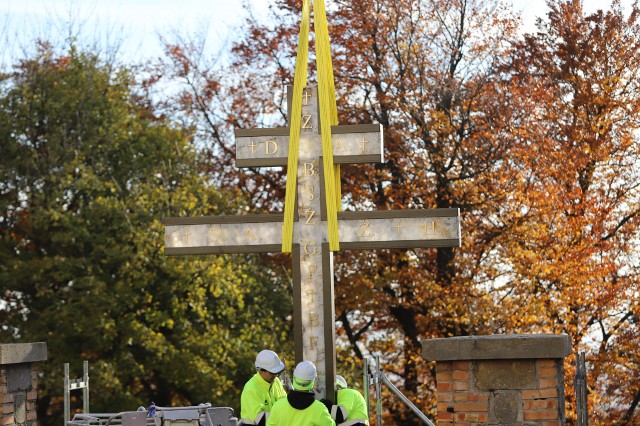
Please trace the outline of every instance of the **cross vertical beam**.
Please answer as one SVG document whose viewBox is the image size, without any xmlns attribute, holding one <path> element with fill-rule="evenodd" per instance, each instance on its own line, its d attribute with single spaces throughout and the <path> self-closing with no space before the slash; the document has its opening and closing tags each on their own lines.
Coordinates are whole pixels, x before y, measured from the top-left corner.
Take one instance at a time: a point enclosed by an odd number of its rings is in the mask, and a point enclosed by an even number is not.
<svg viewBox="0 0 640 426">
<path fill-rule="evenodd" d="M 316 87 L 306 87 L 303 94 L 300 146 L 297 176 L 297 214 L 294 222 L 292 260 L 293 282 L 294 344 L 296 361 L 308 360 L 316 363 L 319 379 L 319 390 L 331 400 L 335 397 L 336 354 L 333 253 L 329 250 L 322 169 L 322 152 Z M 458 209 L 411 210 L 338 213 L 340 245 L 343 250 L 399 248 L 460 247 L 460 218 Z M 165 251 L 167 255 L 222 253 L 276 252 L 281 249 L 283 215 L 243 215 L 191 218 L 165 218 Z M 241 167 L 287 166 L 289 128 L 271 129 L 236 130 L 237 165 Z M 382 127 L 378 125 L 332 126 L 332 139 L 335 164 L 382 162 Z"/>
</svg>

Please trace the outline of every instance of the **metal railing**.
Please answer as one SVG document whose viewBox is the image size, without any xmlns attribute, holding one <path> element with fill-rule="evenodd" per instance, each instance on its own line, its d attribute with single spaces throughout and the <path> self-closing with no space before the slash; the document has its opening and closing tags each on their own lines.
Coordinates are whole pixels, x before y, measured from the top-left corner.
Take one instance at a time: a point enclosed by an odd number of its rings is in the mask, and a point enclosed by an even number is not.
<svg viewBox="0 0 640 426">
<path fill-rule="evenodd" d="M 233 416 L 234 410 L 229 407 L 212 407 L 210 403 L 205 403 L 194 406 L 162 407 L 153 404 L 148 408 L 140 407 L 135 411 L 127 411 L 115 413 L 79 413 L 74 415 L 73 419 L 67 422 L 64 426 L 192 426 L 236 426 L 240 423 L 237 418 Z"/>
<path fill-rule="evenodd" d="M 382 384 L 386 385 L 388 389 L 392 391 L 406 406 L 411 409 L 422 422 L 429 426 L 437 426 L 394 385 L 388 379 L 381 371 L 379 357 L 376 355 L 374 371 L 370 372 L 370 366 L 368 361 L 365 357 L 364 364 L 364 380 L 365 400 L 367 404 L 367 413 L 369 416 L 370 385 L 375 385 L 376 413 L 376 422 L 377 426 L 382 426 Z"/>
<path fill-rule="evenodd" d="M 588 412 L 587 389 L 587 378 L 585 358 L 585 353 L 580 353 L 576 355 L 576 369 L 574 381 L 576 400 L 577 426 L 588 426 Z"/>
<path fill-rule="evenodd" d="M 65 426 L 70 420 L 70 405 L 71 399 L 70 395 L 71 391 L 82 389 L 83 391 L 83 413 L 89 413 L 89 384 L 88 365 L 88 360 L 83 362 L 83 378 L 71 379 L 69 377 L 69 363 L 64 363 L 64 418 Z"/>
</svg>

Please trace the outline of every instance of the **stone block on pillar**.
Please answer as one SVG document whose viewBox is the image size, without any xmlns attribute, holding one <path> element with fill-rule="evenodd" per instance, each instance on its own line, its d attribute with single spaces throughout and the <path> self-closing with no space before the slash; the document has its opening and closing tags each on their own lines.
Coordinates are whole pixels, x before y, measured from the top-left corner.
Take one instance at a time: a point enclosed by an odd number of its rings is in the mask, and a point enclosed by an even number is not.
<svg viewBox="0 0 640 426">
<path fill-rule="evenodd" d="M 564 402 L 564 358 L 572 352 L 569 335 L 558 335 L 501 335 L 458 337 L 443 339 L 432 339 L 423 342 L 423 357 L 429 361 L 436 361 L 436 375 L 439 424 L 450 424 L 452 419 L 473 419 L 473 426 L 502 424 L 516 426 L 546 426 L 554 422 L 560 425 L 565 423 Z"/>
<path fill-rule="evenodd" d="M 37 426 L 36 406 L 37 393 L 36 378 L 36 363 L 47 360 L 47 348 L 46 343 L 41 342 L 37 343 L 17 344 L 0 344 L 0 425 L 5 426 L 19 425 L 24 426 Z"/>
</svg>

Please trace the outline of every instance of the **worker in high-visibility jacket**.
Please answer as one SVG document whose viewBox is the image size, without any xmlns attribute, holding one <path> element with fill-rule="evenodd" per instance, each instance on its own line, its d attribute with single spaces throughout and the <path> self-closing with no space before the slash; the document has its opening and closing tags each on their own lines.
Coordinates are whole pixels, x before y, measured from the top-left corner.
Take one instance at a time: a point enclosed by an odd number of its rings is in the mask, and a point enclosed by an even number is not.
<svg viewBox="0 0 640 426">
<path fill-rule="evenodd" d="M 245 384 L 241 396 L 241 420 L 248 424 L 254 424 L 262 426 L 266 425 L 266 418 L 275 402 L 280 399 L 285 398 L 287 394 L 278 376 L 285 369 L 285 365 L 280 360 L 278 356 L 275 352 L 268 350 L 262 350 L 256 357 L 255 364 L 256 372 L 252 378 Z"/>
<path fill-rule="evenodd" d="M 345 408 L 347 412 L 347 418 L 345 423 L 340 424 L 344 426 L 359 425 L 369 425 L 368 412 L 365 400 L 361 393 L 355 389 L 348 388 L 347 382 L 342 375 L 336 375 L 336 393 L 337 405 Z"/>
<path fill-rule="evenodd" d="M 297 365 L 292 378 L 293 389 L 286 398 L 277 401 L 273 406 L 267 421 L 267 426 L 335 426 L 336 424 L 332 418 L 325 404 L 315 399 L 315 395 L 313 390 L 317 373 L 315 365 L 309 361 L 303 361 Z"/>
</svg>

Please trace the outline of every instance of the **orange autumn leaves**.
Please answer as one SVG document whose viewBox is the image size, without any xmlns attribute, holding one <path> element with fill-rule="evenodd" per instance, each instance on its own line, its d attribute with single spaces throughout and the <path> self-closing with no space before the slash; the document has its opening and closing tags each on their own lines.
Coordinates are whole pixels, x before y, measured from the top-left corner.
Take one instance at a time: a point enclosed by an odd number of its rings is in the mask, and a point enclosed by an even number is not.
<svg viewBox="0 0 640 426">
<path fill-rule="evenodd" d="M 594 424 L 633 424 L 640 419 L 636 407 L 640 398 L 638 260 L 640 201 L 638 168 L 640 112 L 640 37 L 638 8 L 623 9 L 618 1 L 591 15 L 584 13 L 578 0 L 550 0 L 548 12 L 534 34 L 519 35 L 517 17 L 499 1 L 335 0 L 328 9 L 340 124 L 379 122 L 385 127 L 385 164 L 342 167 L 343 206 L 347 210 L 459 207 L 463 217 L 463 248 L 453 249 L 340 253 L 336 259 L 336 312 L 340 320 L 342 368 L 372 350 L 380 355 L 403 389 L 427 413 L 434 408 L 433 374 L 420 357 L 420 341 L 432 337 L 497 333 L 569 333 L 576 351 L 587 351 L 591 419 Z M 286 84 L 292 84 L 300 1 L 277 0 L 268 19 L 249 18 L 233 50 L 233 73 L 222 73 L 215 88 L 225 94 L 214 103 L 182 105 L 202 128 L 201 136 L 221 160 L 211 165 L 211 172 L 252 192 L 263 210 L 281 210 L 283 179 L 278 170 L 236 171 L 232 166 L 232 139 L 224 135 L 229 123 L 243 127 L 282 124 L 286 119 Z M 415 420 L 403 407 L 388 403 L 388 424 L 415 424 Z M 576 419 L 571 374 L 567 374 L 567 421 Z M 197 94 L 211 86 L 194 84 L 188 89 Z M 310 67 L 310 83 L 315 84 L 315 70 Z"/>
</svg>

